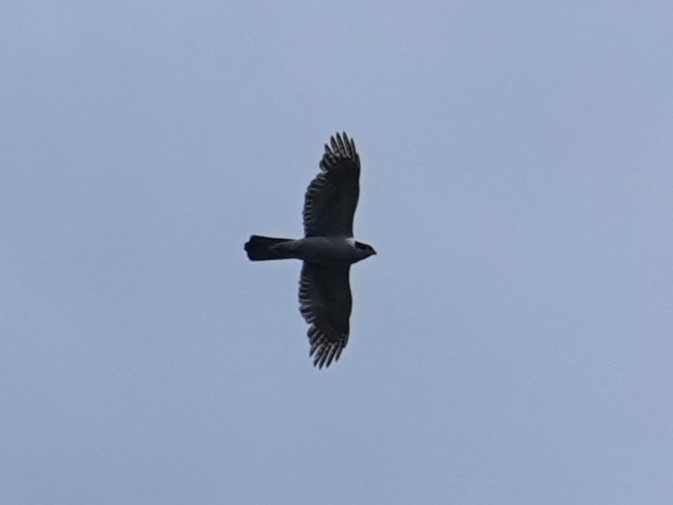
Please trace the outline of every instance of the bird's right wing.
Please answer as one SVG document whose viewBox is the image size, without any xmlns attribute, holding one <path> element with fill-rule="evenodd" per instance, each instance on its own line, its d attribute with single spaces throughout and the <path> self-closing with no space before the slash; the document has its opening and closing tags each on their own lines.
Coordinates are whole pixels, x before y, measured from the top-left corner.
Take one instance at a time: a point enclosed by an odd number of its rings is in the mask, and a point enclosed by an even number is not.
<svg viewBox="0 0 673 505">
<path fill-rule="evenodd" d="M 353 237 L 353 220 L 359 196 L 360 159 L 353 140 L 344 133 L 331 137 L 329 145 L 325 144 L 325 152 L 320 164 L 321 171 L 310 184 L 306 192 L 303 213 L 304 228 L 306 237 L 319 236 L 332 236 Z"/>
<path fill-rule="evenodd" d="M 349 330 L 349 320 L 352 307 L 352 299 L 349 281 L 350 265 L 339 267 L 330 267 L 304 262 L 301 275 L 299 295 L 300 311 L 306 322 L 310 324 L 308 335 L 310 343 L 310 356 L 314 356 L 314 365 L 320 368 L 324 366 L 328 367 L 332 362 L 337 360 L 348 342 Z"/>
</svg>

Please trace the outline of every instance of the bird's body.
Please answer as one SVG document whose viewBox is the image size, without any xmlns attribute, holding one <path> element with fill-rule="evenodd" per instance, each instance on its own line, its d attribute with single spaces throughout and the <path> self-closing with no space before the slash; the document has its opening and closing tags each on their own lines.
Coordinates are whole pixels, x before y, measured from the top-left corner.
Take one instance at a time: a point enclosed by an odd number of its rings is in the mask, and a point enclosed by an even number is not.
<svg viewBox="0 0 673 505">
<path fill-rule="evenodd" d="M 303 213 L 305 237 L 298 239 L 275 238 L 253 235 L 244 246 L 250 260 L 258 261 L 295 258 L 303 261 L 299 295 L 301 313 L 310 326 L 308 332 L 314 364 L 320 368 L 327 366 L 338 359 L 348 340 L 349 332 L 349 320 L 352 304 L 349 280 L 350 265 L 377 253 L 370 245 L 353 240 L 353 218 L 359 195 L 360 160 L 353 141 L 345 133 L 331 138 L 320 165 L 321 171 L 307 188 Z"/>
<path fill-rule="evenodd" d="M 293 258 L 327 266 L 338 266 L 349 265 L 367 257 L 366 250 L 357 247 L 358 243 L 352 238 L 334 237 L 307 237 L 300 239 L 277 239 L 253 235 L 248 243 L 246 249 L 250 254 L 255 247 L 265 251 L 263 260 L 254 256 L 249 259 L 256 261 L 274 259 L 288 259 Z"/>
</svg>

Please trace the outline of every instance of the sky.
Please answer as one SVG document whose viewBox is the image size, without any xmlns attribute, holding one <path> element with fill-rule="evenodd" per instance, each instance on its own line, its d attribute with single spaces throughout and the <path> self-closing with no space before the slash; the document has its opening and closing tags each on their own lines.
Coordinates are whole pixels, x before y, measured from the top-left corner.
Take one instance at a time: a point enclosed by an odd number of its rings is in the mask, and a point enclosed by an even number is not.
<svg viewBox="0 0 673 505">
<path fill-rule="evenodd" d="M 0 5 L 0 502 L 10 504 L 256 504 L 536 504 L 673 504 L 673 59 L 673 3 L 662 1 L 567 1 L 289 2 L 10 0 Z M 251 233 L 300 237 L 304 190 L 317 172 L 325 141 L 338 130 L 354 137 L 362 160 L 361 195 L 355 222 L 356 239 L 373 245 L 379 254 L 352 267 L 353 310 L 350 342 L 336 365 L 317 371 L 308 357 L 307 327 L 298 311 L 299 261 L 249 263 L 242 248 Z"/>
</svg>

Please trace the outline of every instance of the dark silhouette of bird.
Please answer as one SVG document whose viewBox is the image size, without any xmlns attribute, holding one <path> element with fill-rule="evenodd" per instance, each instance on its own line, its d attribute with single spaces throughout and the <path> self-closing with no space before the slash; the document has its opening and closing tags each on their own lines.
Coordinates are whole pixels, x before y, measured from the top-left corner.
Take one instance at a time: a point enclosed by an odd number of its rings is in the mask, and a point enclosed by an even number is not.
<svg viewBox="0 0 673 505">
<path fill-rule="evenodd" d="M 277 238 L 252 235 L 244 247 L 250 260 L 261 261 L 293 258 L 303 260 L 299 292 L 300 312 L 309 325 L 308 334 L 311 355 L 317 368 L 327 367 L 339 358 L 348 341 L 352 298 L 349 280 L 350 265 L 377 253 L 372 246 L 353 240 L 353 220 L 359 196 L 360 161 L 354 141 L 345 134 L 336 133 L 325 146 L 325 151 L 320 164 L 320 171 L 310 184 L 306 192 L 303 212 L 304 238 L 297 239 Z"/>
</svg>

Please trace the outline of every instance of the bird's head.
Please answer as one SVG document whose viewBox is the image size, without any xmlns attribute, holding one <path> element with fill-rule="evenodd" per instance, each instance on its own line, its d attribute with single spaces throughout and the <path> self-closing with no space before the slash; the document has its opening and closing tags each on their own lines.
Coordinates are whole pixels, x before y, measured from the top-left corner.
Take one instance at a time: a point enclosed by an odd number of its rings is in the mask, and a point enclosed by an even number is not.
<svg viewBox="0 0 673 505">
<path fill-rule="evenodd" d="M 359 261 L 373 255 L 377 254 L 374 248 L 368 244 L 363 243 L 355 241 L 355 246 L 357 250 L 357 254 L 358 258 L 357 261 Z"/>
</svg>

